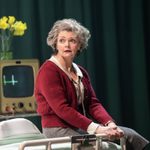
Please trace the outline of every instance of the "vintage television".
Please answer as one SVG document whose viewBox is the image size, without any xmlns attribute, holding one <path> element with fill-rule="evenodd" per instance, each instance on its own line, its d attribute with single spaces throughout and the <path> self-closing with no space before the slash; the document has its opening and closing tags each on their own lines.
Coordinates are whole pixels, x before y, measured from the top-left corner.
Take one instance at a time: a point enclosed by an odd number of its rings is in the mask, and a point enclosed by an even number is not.
<svg viewBox="0 0 150 150">
<path fill-rule="evenodd" d="M 36 59 L 23 59 L 17 60 L 13 59 L 15 60 L 0 60 L 0 114 L 17 113 L 26 113 L 35 112 L 36 110 L 36 104 L 34 94 L 34 87 L 36 75 L 39 68 L 39 61 Z"/>
</svg>

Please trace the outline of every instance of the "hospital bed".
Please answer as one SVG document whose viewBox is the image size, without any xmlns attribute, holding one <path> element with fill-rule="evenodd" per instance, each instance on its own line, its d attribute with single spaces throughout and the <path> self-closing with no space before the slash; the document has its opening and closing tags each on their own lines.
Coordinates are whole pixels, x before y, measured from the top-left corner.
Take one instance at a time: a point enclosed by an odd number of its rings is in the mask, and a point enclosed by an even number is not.
<svg viewBox="0 0 150 150">
<path fill-rule="evenodd" d="M 125 139 L 126 138 L 121 138 L 120 140 L 120 144 L 116 144 L 112 142 L 108 141 L 107 136 L 101 134 L 97 135 L 85 135 L 69 137 L 49 138 L 45 138 L 44 136 L 34 124 L 30 121 L 24 118 L 17 118 L 13 119 L 7 120 L 0 122 L 0 150 L 126 150 Z"/>
</svg>

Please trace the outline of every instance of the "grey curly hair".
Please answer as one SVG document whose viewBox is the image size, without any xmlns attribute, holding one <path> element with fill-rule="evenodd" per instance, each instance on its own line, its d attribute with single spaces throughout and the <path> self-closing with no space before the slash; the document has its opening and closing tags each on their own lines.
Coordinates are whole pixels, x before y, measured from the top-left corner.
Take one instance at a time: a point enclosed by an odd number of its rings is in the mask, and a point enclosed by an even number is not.
<svg viewBox="0 0 150 150">
<path fill-rule="evenodd" d="M 81 45 L 79 50 L 79 54 L 84 48 L 87 48 L 88 44 L 88 40 L 89 40 L 91 36 L 89 30 L 83 26 L 78 22 L 74 19 L 61 19 L 63 20 L 59 20 L 55 22 L 52 28 L 48 34 L 47 40 L 47 44 L 52 47 L 52 48 L 55 54 L 56 52 L 57 54 L 56 45 L 58 34 L 62 31 L 69 31 L 74 32 L 77 36 Z"/>
</svg>

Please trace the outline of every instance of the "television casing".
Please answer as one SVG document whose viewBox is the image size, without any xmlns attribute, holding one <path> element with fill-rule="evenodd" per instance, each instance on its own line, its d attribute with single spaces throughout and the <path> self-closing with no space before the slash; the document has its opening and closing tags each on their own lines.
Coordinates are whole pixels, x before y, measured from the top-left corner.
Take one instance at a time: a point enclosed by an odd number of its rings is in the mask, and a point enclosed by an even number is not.
<svg viewBox="0 0 150 150">
<path fill-rule="evenodd" d="M 36 112 L 36 103 L 34 95 L 34 88 L 36 77 L 39 67 L 39 63 L 38 59 L 13 59 L 11 60 L 0 60 L 0 114 L 17 113 L 25 113 Z M 33 92 L 30 96 L 16 97 L 12 97 L 4 96 L 4 86 L 3 71 L 5 67 L 10 67 L 15 68 L 16 66 L 16 69 L 19 65 L 20 69 L 22 67 L 27 66 L 27 68 L 32 68 L 33 72 L 32 76 L 34 81 L 31 81 L 34 83 L 33 88 Z M 26 72 L 24 73 L 29 73 L 27 72 Z M 27 78 L 26 80 L 28 80 Z M 11 92 L 10 90 L 9 92 Z"/>
</svg>

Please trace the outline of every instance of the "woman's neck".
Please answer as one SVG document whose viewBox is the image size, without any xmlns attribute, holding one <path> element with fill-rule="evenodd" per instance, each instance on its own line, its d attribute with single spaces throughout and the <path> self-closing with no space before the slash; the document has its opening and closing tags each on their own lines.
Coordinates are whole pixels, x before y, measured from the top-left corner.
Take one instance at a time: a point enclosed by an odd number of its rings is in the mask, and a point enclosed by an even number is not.
<svg viewBox="0 0 150 150">
<path fill-rule="evenodd" d="M 56 55 L 53 56 L 62 68 L 69 73 L 72 71 L 72 62 L 74 61 L 67 59 L 66 59 L 62 57 L 60 57 Z"/>
</svg>

